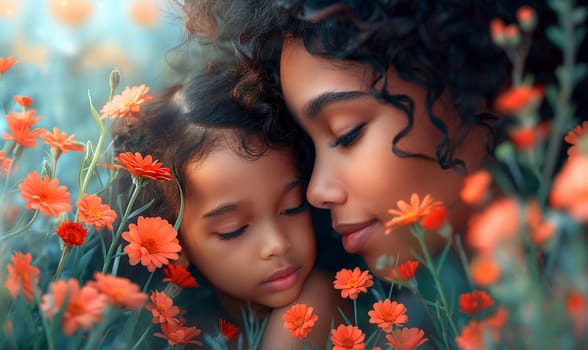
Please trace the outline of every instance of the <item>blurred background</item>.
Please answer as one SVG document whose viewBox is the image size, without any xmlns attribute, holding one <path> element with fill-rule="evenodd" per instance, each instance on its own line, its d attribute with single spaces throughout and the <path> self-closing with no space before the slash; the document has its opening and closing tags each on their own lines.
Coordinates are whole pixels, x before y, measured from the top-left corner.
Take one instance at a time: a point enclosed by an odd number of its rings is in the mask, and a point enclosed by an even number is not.
<svg viewBox="0 0 588 350">
<path fill-rule="evenodd" d="M 145 84 L 151 87 L 151 93 L 155 93 L 176 81 L 205 55 L 187 42 L 179 5 L 173 0 L 0 0 L 0 57 L 14 56 L 19 62 L 0 80 L 0 98 L 3 114 L 17 109 L 12 98 L 13 94 L 31 96 L 34 101 L 33 108 L 43 117 L 37 126 L 48 128 L 57 126 L 63 131 L 76 134 L 76 140 L 83 141 L 96 134 L 95 126 L 89 114 L 87 94 L 91 93 L 95 106 L 99 110 L 109 97 L 108 75 L 114 66 L 121 71 L 121 82 L 117 94 L 126 86 Z M 0 126 L 2 132 L 6 131 L 6 124 L 2 119 Z"/>
</svg>

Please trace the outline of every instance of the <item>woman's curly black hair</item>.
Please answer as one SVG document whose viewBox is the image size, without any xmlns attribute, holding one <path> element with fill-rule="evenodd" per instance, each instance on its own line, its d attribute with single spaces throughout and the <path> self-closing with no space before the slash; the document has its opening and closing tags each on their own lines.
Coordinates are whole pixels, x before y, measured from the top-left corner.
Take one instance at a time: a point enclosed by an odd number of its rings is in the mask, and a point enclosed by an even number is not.
<svg viewBox="0 0 588 350">
<path fill-rule="evenodd" d="M 270 110 L 266 105 L 254 104 L 246 110 L 236 103 L 231 92 L 239 76 L 233 65 L 217 64 L 187 78 L 184 82 L 169 88 L 156 96 L 142 107 L 139 118 L 119 119 L 112 127 L 113 141 L 116 155 L 123 152 L 138 152 L 144 155 L 148 154 L 170 168 L 173 177 L 184 190 L 185 186 L 184 169 L 188 163 L 202 159 L 230 134 L 235 142 L 225 143 L 237 154 L 245 159 L 254 160 L 265 154 L 268 149 L 284 149 L 293 151 L 295 161 L 303 178 L 308 178 L 312 161 L 307 139 L 300 128 L 292 122 L 288 124 L 275 122 L 283 119 L 273 115 L 286 109 L 275 108 L 282 102 L 274 101 Z M 142 215 L 158 216 L 173 222 L 177 217 L 180 204 L 178 186 L 175 181 L 149 181 L 141 191 L 135 206 L 140 207 L 154 199 L 154 203 Z M 117 180 L 118 193 L 125 193 L 124 189 L 131 188 L 131 177 L 124 172 Z M 271 101 L 272 97 L 265 95 L 263 101 Z"/>
<path fill-rule="evenodd" d="M 426 108 L 430 121 L 445 135 L 437 147 L 435 158 L 443 169 L 465 170 L 463 162 L 453 157 L 453 151 L 470 128 L 476 125 L 485 125 L 490 132 L 489 149 L 501 138 L 504 119 L 486 111 L 491 111 L 494 99 L 509 86 L 512 67 L 507 55 L 491 41 L 488 24 L 495 17 L 511 23 L 516 22 L 516 9 L 527 4 L 537 10 L 539 24 L 529 56 L 527 67 L 534 75 L 536 84 L 554 83 L 554 68 L 561 62 L 561 54 L 543 36 L 546 27 L 556 22 L 556 17 L 542 0 L 504 0 L 431 0 L 427 1 L 403 0 L 246 0 L 242 1 L 186 0 L 185 7 L 187 29 L 199 37 L 208 40 L 232 40 L 237 54 L 245 63 L 242 77 L 234 89 L 241 102 L 251 103 L 258 100 L 261 91 L 279 91 L 279 63 L 281 47 L 284 37 L 302 38 L 308 51 L 312 54 L 363 63 L 371 66 L 376 74 L 374 85 L 381 81 L 385 82 L 387 69 L 393 67 L 400 78 L 423 87 L 426 91 Z M 399 156 L 430 157 L 398 148 L 398 142 L 411 131 L 413 124 L 414 101 L 408 95 L 392 95 L 383 90 L 371 89 L 375 98 L 386 101 L 404 111 L 407 118 L 406 126 L 393 138 L 392 151 Z M 461 118 L 461 129 L 453 141 L 449 137 L 446 125 L 433 111 L 432 106 L 444 94 L 448 94 Z"/>
</svg>

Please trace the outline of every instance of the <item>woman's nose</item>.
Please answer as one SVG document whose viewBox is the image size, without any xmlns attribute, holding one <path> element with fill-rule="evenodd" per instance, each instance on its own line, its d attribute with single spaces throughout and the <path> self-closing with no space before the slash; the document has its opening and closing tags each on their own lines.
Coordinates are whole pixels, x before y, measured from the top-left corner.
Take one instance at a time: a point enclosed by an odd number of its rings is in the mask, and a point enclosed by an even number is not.
<svg viewBox="0 0 588 350">
<path fill-rule="evenodd" d="M 307 191 L 307 198 L 310 204 L 318 208 L 329 209 L 334 205 L 343 204 L 347 199 L 347 195 L 343 184 L 332 164 L 328 163 L 317 156 Z"/>
</svg>

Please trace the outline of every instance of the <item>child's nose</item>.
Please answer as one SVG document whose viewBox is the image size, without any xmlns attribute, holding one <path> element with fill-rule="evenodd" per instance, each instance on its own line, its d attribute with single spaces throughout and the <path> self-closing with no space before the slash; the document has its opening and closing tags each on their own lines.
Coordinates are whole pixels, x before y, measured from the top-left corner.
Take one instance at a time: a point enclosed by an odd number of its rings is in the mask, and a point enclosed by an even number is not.
<svg viewBox="0 0 588 350">
<path fill-rule="evenodd" d="M 267 223 L 262 232 L 261 238 L 261 244 L 260 255 L 262 259 L 269 259 L 276 256 L 281 256 L 287 253 L 291 246 L 291 242 L 286 234 L 275 222 Z"/>
</svg>

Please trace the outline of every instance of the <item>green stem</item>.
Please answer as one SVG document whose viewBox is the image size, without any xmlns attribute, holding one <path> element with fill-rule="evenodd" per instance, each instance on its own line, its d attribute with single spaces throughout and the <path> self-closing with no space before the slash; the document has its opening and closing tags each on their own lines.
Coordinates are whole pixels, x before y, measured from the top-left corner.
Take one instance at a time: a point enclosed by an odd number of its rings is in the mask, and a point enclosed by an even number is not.
<svg viewBox="0 0 588 350">
<path fill-rule="evenodd" d="M 153 278 L 155 271 L 154 271 L 149 274 L 147 281 L 146 281 L 142 291 L 145 293 L 148 291 L 148 288 Z"/>
<path fill-rule="evenodd" d="M 71 246 L 67 244 L 65 244 L 62 250 L 62 252 L 53 280 L 57 280 L 58 279 L 63 268 L 64 263 L 67 253 L 71 250 Z"/>
<path fill-rule="evenodd" d="M 101 132 L 99 137 L 98 142 L 89 166 L 86 172 L 80 191 L 79 198 L 82 198 L 85 193 L 86 193 L 88 185 L 89 185 L 89 181 L 96 165 L 106 134 L 105 130 Z M 77 221 L 79 213 L 79 207 L 76 212 L 74 221 Z"/>
<path fill-rule="evenodd" d="M 55 350 L 55 346 L 53 338 L 53 335 L 51 331 L 51 327 L 49 326 L 48 321 L 42 313 L 40 317 L 42 321 L 42 324 L 47 343 L 47 349 L 50 350 Z M 34 295 L 35 299 L 35 303 L 37 304 L 39 310 L 41 310 L 41 300 L 40 300 L 38 292 L 35 292 Z"/>
<path fill-rule="evenodd" d="M 39 212 L 39 210 L 37 209 L 30 220 L 27 224 L 13 231 L 10 231 L 0 238 L 0 241 L 13 237 L 27 230 L 33 223 L 37 217 Z"/>
<path fill-rule="evenodd" d="M 119 225 L 105 257 L 103 266 L 102 273 L 105 274 L 110 266 L 111 262 L 111 258 L 118 245 L 118 242 L 122 233 L 124 226 L 128 219 L 131 210 L 139 194 L 142 183 L 141 179 L 133 175 L 133 184 L 134 184 L 132 193 L 124 213 L 122 217 Z"/>
<path fill-rule="evenodd" d="M 355 298 L 353 301 L 354 317 L 354 321 L 356 326 L 360 326 L 358 325 L 357 314 L 357 301 Z"/>
<path fill-rule="evenodd" d="M 445 296 L 444 290 L 439 277 L 437 270 L 436 270 L 432 259 L 426 245 L 424 238 L 423 231 L 419 224 L 414 224 L 416 225 L 412 225 L 411 230 L 413 234 L 417 239 L 420 247 L 423 253 L 427 269 L 429 270 L 432 276 L 435 285 L 443 308 L 445 312 L 445 315 L 454 333 L 454 336 L 458 335 L 459 333 L 452 317 L 449 312 L 449 305 Z"/>
<path fill-rule="evenodd" d="M 562 20 L 561 24 L 566 35 L 566 40 L 562 51 L 563 57 L 563 69 L 569 73 L 562 79 L 560 89 L 559 98 L 557 102 L 557 106 L 554 106 L 556 113 L 549 139 L 545 165 L 543 169 L 543 179 L 549 179 L 555 168 L 559 154 L 563 132 L 567 122 L 568 114 L 570 113 L 569 104 L 573 90 L 573 74 L 575 63 L 575 30 L 572 18 L 572 3 L 567 0 L 565 14 L 561 16 Z M 543 203 L 546 199 L 550 184 L 548 180 L 541 184 L 538 194 L 539 202 Z"/>
<path fill-rule="evenodd" d="M 131 350 L 133 350 L 138 349 L 139 344 L 141 344 L 147 335 L 150 331 L 151 329 L 151 325 L 148 325 L 145 330 L 139 339 L 135 344 Z"/>
</svg>

